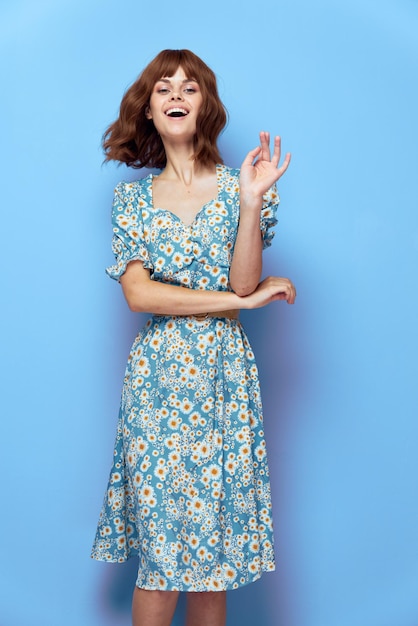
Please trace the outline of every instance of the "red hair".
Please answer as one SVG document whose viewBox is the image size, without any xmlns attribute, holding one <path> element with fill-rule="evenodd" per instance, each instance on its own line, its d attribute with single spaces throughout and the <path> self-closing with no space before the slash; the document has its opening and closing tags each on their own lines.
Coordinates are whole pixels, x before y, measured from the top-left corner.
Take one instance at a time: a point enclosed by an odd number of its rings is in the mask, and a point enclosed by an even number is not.
<svg viewBox="0 0 418 626">
<path fill-rule="evenodd" d="M 135 168 L 145 167 L 163 169 L 166 164 L 166 155 L 162 141 L 151 120 L 147 119 L 146 112 L 154 86 L 162 78 L 174 75 L 180 65 L 187 77 L 198 82 L 202 95 L 202 103 L 196 123 L 196 134 L 194 140 L 194 159 L 197 164 L 204 166 L 223 162 L 217 146 L 217 139 L 227 121 L 226 109 L 219 98 L 215 74 L 199 57 L 189 50 L 168 50 L 161 52 L 153 59 L 123 96 L 118 119 L 109 126 L 103 137 L 103 146 L 105 154 L 105 161 L 115 160 Z"/>
</svg>

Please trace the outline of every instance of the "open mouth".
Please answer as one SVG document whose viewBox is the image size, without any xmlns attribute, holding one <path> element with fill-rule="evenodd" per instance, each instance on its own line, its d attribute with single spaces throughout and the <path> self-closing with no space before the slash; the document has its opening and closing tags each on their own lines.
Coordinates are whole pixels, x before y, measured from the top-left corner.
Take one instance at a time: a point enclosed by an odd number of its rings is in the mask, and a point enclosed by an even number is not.
<svg viewBox="0 0 418 626">
<path fill-rule="evenodd" d="M 166 115 L 170 117 L 183 117 L 187 115 L 188 111 L 182 108 L 175 107 L 177 108 L 171 108 L 166 111 L 165 114 Z"/>
</svg>

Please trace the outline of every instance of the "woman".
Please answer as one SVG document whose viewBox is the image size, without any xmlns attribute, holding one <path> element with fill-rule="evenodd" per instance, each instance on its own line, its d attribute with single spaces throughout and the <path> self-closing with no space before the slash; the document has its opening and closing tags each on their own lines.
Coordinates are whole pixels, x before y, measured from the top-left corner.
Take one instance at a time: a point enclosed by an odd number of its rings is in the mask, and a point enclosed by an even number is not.
<svg viewBox="0 0 418 626">
<path fill-rule="evenodd" d="M 151 174 L 134 183 L 120 183 L 116 188 L 112 215 L 116 264 L 107 270 L 111 277 L 119 280 L 130 309 L 153 314 L 133 344 L 125 374 L 113 466 L 92 554 L 95 559 L 121 562 L 134 555 L 139 555 L 139 570 L 133 600 L 133 626 L 169 626 L 180 591 L 188 591 L 187 626 L 220 626 L 225 623 L 226 591 L 256 580 L 262 572 L 274 570 L 270 492 L 257 369 L 251 348 L 237 317 L 239 309 L 256 309 L 277 300 L 295 301 L 295 288 L 287 278 L 270 277 L 260 282 L 263 247 L 270 245 L 278 200 L 274 185 L 288 167 L 289 153 L 280 167 L 280 138 L 276 136 L 271 157 L 268 132 L 260 132 L 260 146 L 249 152 L 239 172 L 223 165 L 215 142 L 227 120 L 212 71 L 192 52 L 185 50 L 164 50 L 147 67 L 123 97 L 119 118 L 109 127 L 104 139 L 106 159 L 163 170 L 158 176 Z"/>
</svg>

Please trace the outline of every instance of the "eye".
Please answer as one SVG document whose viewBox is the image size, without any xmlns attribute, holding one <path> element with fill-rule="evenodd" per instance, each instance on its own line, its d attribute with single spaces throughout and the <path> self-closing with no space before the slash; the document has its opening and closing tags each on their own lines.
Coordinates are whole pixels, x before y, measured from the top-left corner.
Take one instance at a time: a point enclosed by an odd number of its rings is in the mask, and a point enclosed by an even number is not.
<svg viewBox="0 0 418 626">
<path fill-rule="evenodd" d="M 157 88 L 157 93 L 163 94 L 168 93 L 168 89 L 166 87 L 162 87 L 158 89 Z"/>
<path fill-rule="evenodd" d="M 192 87 L 187 87 L 184 89 L 185 93 L 191 94 L 194 93 L 198 92 L 196 91 L 198 90 Z"/>
</svg>

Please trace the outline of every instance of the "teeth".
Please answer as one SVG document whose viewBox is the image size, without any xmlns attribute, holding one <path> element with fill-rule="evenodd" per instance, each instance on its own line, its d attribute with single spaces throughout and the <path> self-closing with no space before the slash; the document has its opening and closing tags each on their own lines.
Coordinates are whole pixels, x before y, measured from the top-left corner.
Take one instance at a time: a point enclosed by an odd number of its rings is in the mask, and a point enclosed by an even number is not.
<svg viewBox="0 0 418 626">
<path fill-rule="evenodd" d="M 168 109 L 165 113 L 166 115 L 176 117 L 180 116 L 184 116 L 188 114 L 188 111 L 182 108 L 173 107 L 173 108 Z"/>
</svg>

